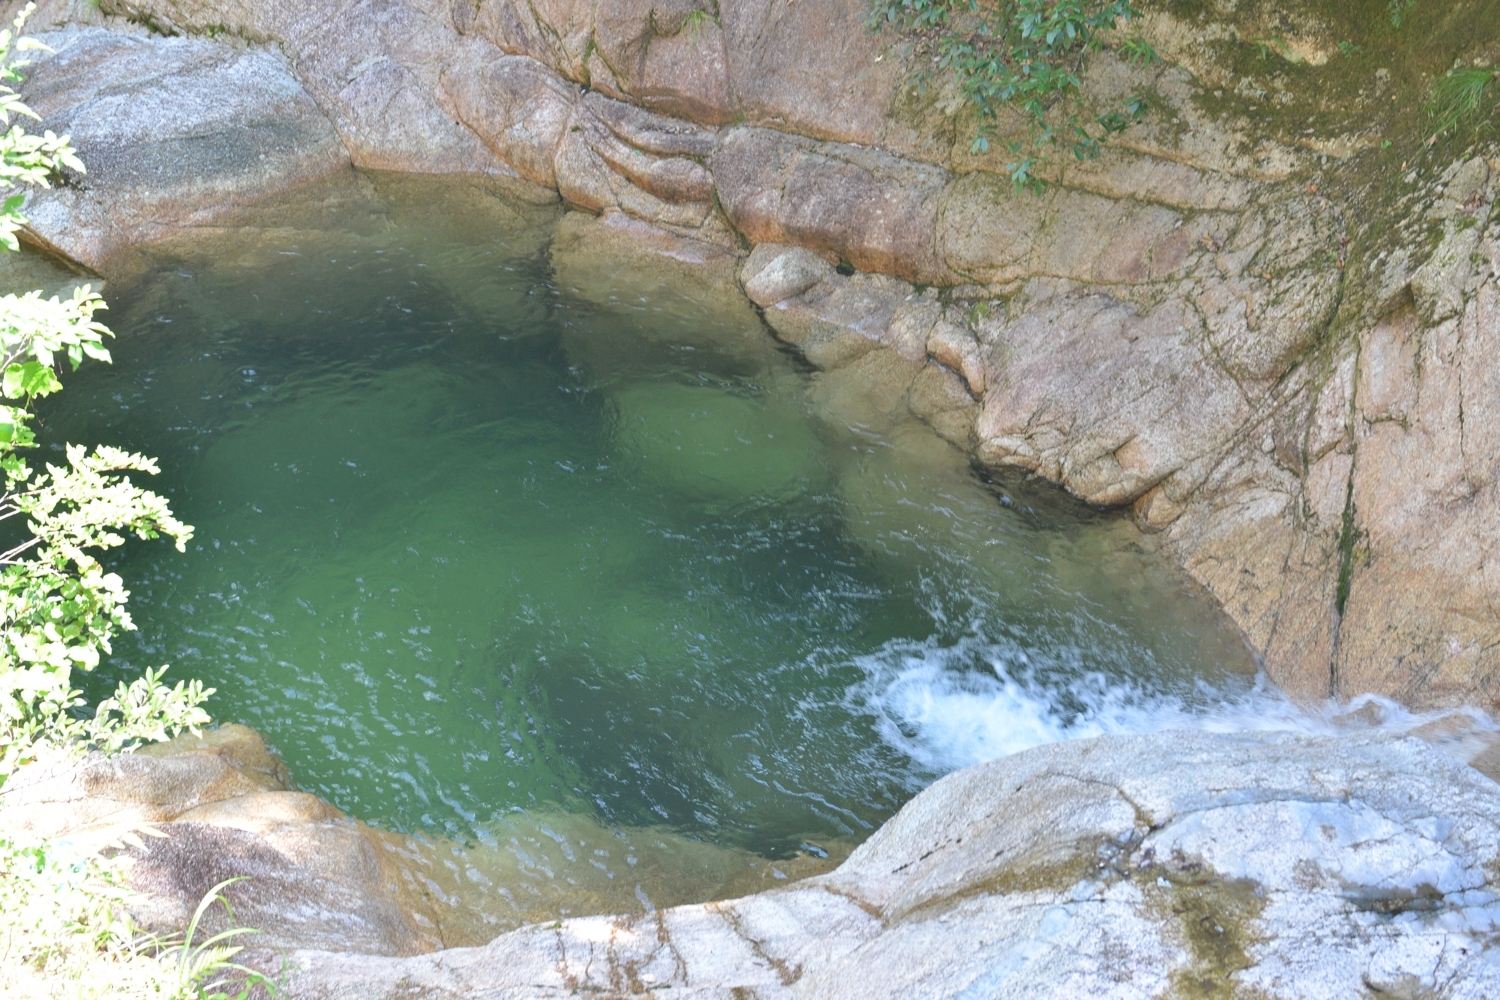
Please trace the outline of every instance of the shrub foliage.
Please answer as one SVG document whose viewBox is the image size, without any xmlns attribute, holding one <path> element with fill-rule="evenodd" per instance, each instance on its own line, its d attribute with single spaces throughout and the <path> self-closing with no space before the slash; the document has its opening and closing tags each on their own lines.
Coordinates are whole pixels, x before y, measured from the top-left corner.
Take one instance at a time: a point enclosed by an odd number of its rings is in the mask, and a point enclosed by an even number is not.
<svg viewBox="0 0 1500 1000">
<path fill-rule="evenodd" d="M 1145 117 L 1151 108 L 1144 95 L 1130 95 L 1116 107 L 1090 117 L 1081 98 L 1082 80 L 1088 56 L 1108 46 L 1126 60 L 1140 64 L 1155 62 L 1157 55 L 1146 40 L 1123 30 L 1142 15 L 1130 0 L 875 0 L 870 25 L 889 24 L 918 41 L 920 54 L 929 56 L 938 68 L 955 74 L 961 93 L 980 119 L 971 146 L 975 153 L 987 152 L 996 137 L 996 113 L 1008 106 L 1021 112 L 1029 135 L 1008 145 L 1016 159 L 1006 166 L 1016 187 L 1040 190 L 1045 182 L 1034 171 L 1052 150 L 1063 148 L 1080 160 L 1098 157 L 1103 143 Z M 918 85 L 926 85 L 928 73 L 921 74 Z"/>
<path fill-rule="evenodd" d="M 86 285 L 63 298 L 36 291 L 0 296 L 0 577 L 0 796 L 16 769 L 42 756 L 64 760 L 91 750 L 114 752 L 208 722 L 201 704 L 212 692 L 195 683 L 163 684 L 163 667 L 117 689 L 113 696 L 90 708 L 73 685 L 73 670 L 93 670 L 119 630 L 132 629 L 123 581 L 99 562 L 99 554 L 124 544 L 127 536 L 172 538 L 181 551 L 193 530 L 173 516 L 166 499 L 136 485 L 127 474 L 158 472 L 154 459 L 108 447 L 66 446 L 63 462 L 34 464 L 25 457 L 37 448 L 32 405 L 62 388 L 59 370 L 75 370 L 86 359 L 108 362 L 107 329 L 95 318 L 105 303 Z M 198 922 L 207 906 L 225 904 L 217 886 L 204 900 L 182 939 L 166 939 L 137 931 L 125 913 L 131 897 L 119 863 L 65 841 L 45 841 L 0 827 L 0 995 L 19 998 L 123 998 L 127 1000 L 242 1000 L 263 977 L 233 964 L 235 929 L 194 942 Z M 0 31 L 0 226 L 0 248 L 18 251 L 28 189 L 48 188 L 62 170 L 85 171 L 67 136 L 28 134 L 25 120 L 38 118 L 15 90 L 26 53 L 42 46 L 18 35 L 35 5 L 29 5 L 8 30 Z"/>
<path fill-rule="evenodd" d="M 193 530 L 173 516 L 166 499 L 133 483 L 125 473 L 157 473 L 153 459 L 108 447 L 67 446 L 64 462 L 34 466 L 25 456 L 36 449 L 32 404 L 62 388 L 58 369 L 75 369 L 86 359 L 110 361 L 103 339 L 110 333 L 95 317 L 105 304 L 86 284 L 65 298 L 34 291 L 0 297 L 0 528 L 9 543 L 0 552 L 0 781 L 43 748 L 117 750 L 138 741 L 165 739 L 178 730 L 208 722 L 200 705 L 210 693 L 196 682 L 165 686 L 160 669 L 120 688 L 90 711 L 73 685 L 73 670 L 93 670 L 119 630 L 133 629 L 122 579 L 102 566 L 98 554 L 124 544 L 128 534 L 147 539 L 167 535 L 181 551 Z M 60 170 L 85 171 L 67 136 L 28 134 L 24 121 L 37 118 L 15 90 L 26 53 L 40 47 L 33 39 L 17 38 L 31 7 L 0 36 L 0 182 L 9 186 L 0 208 L 0 245 L 13 252 L 26 222 L 23 210 L 28 188 L 47 188 Z"/>
</svg>

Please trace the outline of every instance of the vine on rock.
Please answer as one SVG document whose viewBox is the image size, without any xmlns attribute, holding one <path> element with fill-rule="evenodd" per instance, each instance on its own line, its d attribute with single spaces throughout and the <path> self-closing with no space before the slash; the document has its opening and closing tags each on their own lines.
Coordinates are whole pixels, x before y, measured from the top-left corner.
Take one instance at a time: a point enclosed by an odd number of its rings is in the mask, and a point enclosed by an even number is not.
<svg viewBox="0 0 1500 1000">
<path fill-rule="evenodd" d="M 1027 123 L 1028 136 L 1006 144 L 1016 159 L 1006 166 L 1015 188 L 1041 191 L 1047 184 L 1035 171 L 1053 149 L 1066 149 L 1080 161 L 1098 157 L 1104 143 L 1150 113 L 1150 105 L 1145 95 L 1131 94 L 1115 108 L 1089 118 L 1081 94 L 1083 72 L 1089 55 L 1107 47 L 1138 66 L 1157 61 L 1156 52 L 1144 38 L 1124 35 L 1124 27 L 1142 16 L 1130 0 L 875 0 L 869 21 L 872 28 L 888 23 L 918 41 L 920 52 L 931 57 L 938 68 L 954 72 L 962 94 L 980 119 L 971 146 L 975 154 L 987 152 L 997 137 L 997 113 L 1006 106 L 1019 110 Z M 919 73 L 917 85 L 925 88 L 930 72 Z"/>
</svg>

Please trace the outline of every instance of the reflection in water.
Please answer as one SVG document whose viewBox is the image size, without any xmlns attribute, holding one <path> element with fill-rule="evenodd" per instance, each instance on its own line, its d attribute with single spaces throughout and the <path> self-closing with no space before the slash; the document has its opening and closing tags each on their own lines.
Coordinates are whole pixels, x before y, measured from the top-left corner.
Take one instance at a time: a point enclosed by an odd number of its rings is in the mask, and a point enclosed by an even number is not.
<svg viewBox="0 0 1500 1000">
<path fill-rule="evenodd" d="M 962 457 L 879 392 L 854 392 L 781 352 L 720 269 L 611 253 L 607 228 L 457 182 L 359 178 L 259 211 L 227 237 L 160 251 L 112 293 L 116 364 L 82 369 L 45 416 L 51 440 L 106 441 L 160 457 L 162 489 L 199 532 L 187 555 L 136 544 L 121 561 L 140 631 L 120 641 L 99 685 L 163 661 L 218 688 L 213 714 L 260 728 L 305 787 L 397 836 L 438 897 L 465 896 L 466 919 L 501 926 L 562 912 L 630 908 L 733 893 L 831 865 L 930 780 L 956 766 L 1068 735 L 1156 726 L 1262 702 L 1244 647 L 1128 524 L 1022 482 L 983 483 Z"/>
</svg>

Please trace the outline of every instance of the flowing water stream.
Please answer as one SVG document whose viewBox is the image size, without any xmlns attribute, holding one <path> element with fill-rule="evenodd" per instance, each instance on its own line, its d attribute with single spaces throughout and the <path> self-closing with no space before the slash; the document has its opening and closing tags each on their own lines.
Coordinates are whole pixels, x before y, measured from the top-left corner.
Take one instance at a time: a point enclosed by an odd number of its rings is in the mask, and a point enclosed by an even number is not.
<svg viewBox="0 0 1500 1000">
<path fill-rule="evenodd" d="M 110 442 L 159 457 L 157 486 L 198 533 L 183 556 L 164 544 L 133 543 L 114 566 L 129 583 L 136 625 L 92 682 L 101 687 L 161 662 L 217 688 L 212 714 L 259 728 L 304 788 L 442 858 L 441 893 L 459 897 L 492 928 L 593 908 L 652 906 L 737 892 L 832 865 L 926 784 L 949 770 L 1053 739 L 1269 711 L 1276 697 L 1256 689 L 1253 663 L 1237 636 L 1125 519 L 1084 508 L 1042 485 L 981 479 L 964 456 L 914 420 L 868 419 L 831 401 L 828 380 L 779 347 L 750 308 L 707 269 L 615 253 L 597 225 L 471 185 L 376 178 L 344 179 L 250 215 L 235 229 L 155 251 L 110 290 L 114 365 L 86 365 L 44 413 L 48 441 Z"/>
</svg>

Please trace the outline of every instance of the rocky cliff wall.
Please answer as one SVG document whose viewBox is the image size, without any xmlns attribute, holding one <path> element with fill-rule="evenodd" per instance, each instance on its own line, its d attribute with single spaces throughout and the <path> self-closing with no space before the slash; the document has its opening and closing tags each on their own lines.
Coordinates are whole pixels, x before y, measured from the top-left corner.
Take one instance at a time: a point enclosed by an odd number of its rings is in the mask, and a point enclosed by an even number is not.
<svg viewBox="0 0 1500 1000">
<path fill-rule="evenodd" d="M 910 409 L 988 465 L 1034 471 L 1094 503 L 1129 507 L 1146 530 L 1159 533 L 1241 627 L 1277 682 L 1303 700 L 1375 691 L 1420 706 L 1500 698 L 1500 502 L 1494 465 L 1500 450 L 1495 354 L 1500 332 L 1500 242 L 1490 216 L 1500 158 L 1493 147 L 1426 138 L 1419 110 L 1434 76 L 1455 59 L 1483 65 L 1500 57 L 1500 12 L 1483 3 L 1450 3 L 1417 28 L 1423 44 L 1376 42 L 1360 5 L 1188 2 L 1154 4 L 1145 29 L 1168 62 L 1143 70 L 1098 55 L 1088 77 L 1096 100 L 1146 90 L 1159 110 L 1094 163 L 1053 165 L 1041 197 L 1011 192 L 999 153 L 973 156 L 952 88 L 911 89 L 912 43 L 865 27 L 865 0 L 320 0 L 296 5 L 254 0 L 53 0 L 41 13 L 57 55 L 31 70 L 32 99 L 54 129 L 72 131 L 93 173 L 33 202 L 34 240 L 105 275 L 123 267 L 130 247 L 209 220 L 245 200 L 342 168 L 491 174 L 555 189 L 573 206 L 635 220 L 685 248 L 708 243 L 746 256 L 741 280 L 773 329 L 817 365 L 859 383 L 876 406 Z M 1350 36 L 1367 39 L 1363 62 L 1338 47 Z"/>
</svg>

